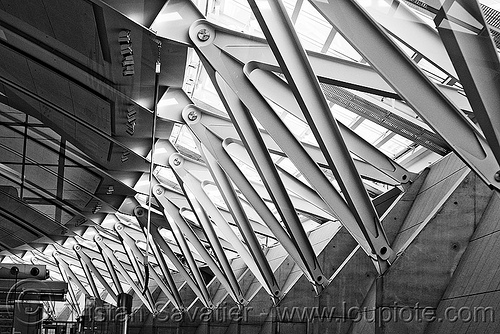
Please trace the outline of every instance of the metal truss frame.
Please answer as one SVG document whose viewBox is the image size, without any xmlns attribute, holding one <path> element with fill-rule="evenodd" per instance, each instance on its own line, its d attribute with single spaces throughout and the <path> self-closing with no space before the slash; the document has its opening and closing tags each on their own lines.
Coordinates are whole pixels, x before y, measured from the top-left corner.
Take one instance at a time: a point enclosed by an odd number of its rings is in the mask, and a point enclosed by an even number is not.
<svg viewBox="0 0 500 334">
<path fill-rule="evenodd" d="M 434 20 L 441 39 L 450 57 L 473 110 L 474 114 L 497 161 L 500 165 L 500 116 L 497 109 L 500 104 L 500 88 L 498 82 L 498 78 L 500 70 L 500 63 L 497 51 L 479 5 L 476 1 L 455 0 L 444 2 Z M 462 14 L 460 20 L 468 20 L 460 25 L 453 15 L 453 11 L 461 9 L 467 14 Z M 500 168 L 495 171 L 495 181 L 500 182 Z"/>
<path fill-rule="evenodd" d="M 387 34 L 365 10 L 353 0 L 325 2 L 317 0 L 308 0 L 377 71 L 429 126 L 445 140 L 453 150 L 475 173 L 479 175 L 488 186 L 500 189 L 500 184 L 495 179 L 495 174 L 499 169 L 498 164 L 492 150 L 480 132 L 472 123 L 436 86 L 418 67 L 387 35 Z M 434 112 L 439 109 L 439 113 Z"/>
</svg>

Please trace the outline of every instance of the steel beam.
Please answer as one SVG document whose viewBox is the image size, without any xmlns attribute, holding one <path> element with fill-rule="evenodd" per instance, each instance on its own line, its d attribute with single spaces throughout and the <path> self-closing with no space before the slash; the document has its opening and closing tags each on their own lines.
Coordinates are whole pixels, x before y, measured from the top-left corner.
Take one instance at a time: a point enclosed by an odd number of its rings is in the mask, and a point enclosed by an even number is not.
<svg viewBox="0 0 500 334">
<path fill-rule="evenodd" d="M 183 113 L 186 117 L 191 112 L 195 112 L 198 116 L 195 121 L 187 122 L 187 124 L 198 139 L 202 142 L 204 146 L 215 158 L 221 166 L 245 197 L 248 202 L 255 210 L 290 255 L 303 271 L 306 274 L 307 270 L 302 258 L 299 253 L 298 245 L 293 242 L 288 234 L 283 228 L 269 208 L 223 147 L 221 139 L 213 133 L 211 129 L 204 124 L 203 118 L 205 114 L 201 109 L 193 105 L 185 107 Z"/>
<path fill-rule="evenodd" d="M 88 291 L 83 285 L 80 280 L 75 274 L 69 266 L 67 262 L 62 259 L 60 252 L 54 251 L 52 255 L 59 267 L 64 271 L 68 278 L 68 283 L 73 282 L 78 288 L 85 296 L 90 297 L 91 295 Z"/>
<path fill-rule="evenodd" d="M 175 224 L 170 224 L 173 232 L 182 232 L 182 238 L 186 237 L 195 248 L 205 261 L 217 278 L 226 289 L 233 299 L 238 303 L 244 299 L 238 286 L 236 289 L 230 282 L 228 278 L 215 261 L 213 257 L 208 252 L 205 247 L 193 231 L 192 229 L 181 214 L 176 206 L 168 200 L 166 196 L 168 193 L 168 189 L 159 184 L 153 188 L 153 194 L 168 215 L 171 217 Z"/>
<path fill-rule="evenodd" d="M 392 89 L 375 73 L 367 65 L 357 64 L 322 54 L 311 52 L 309 54 L 316 73 L 327 82 L 350 88 L 359 89 L 368 92 L 390 97 L 398 98 Z M 187 32 L 190 25 L 194 22 L 205 18 L 192 2 L 181 0 L 170 0 L 164 7 L 151 27 L 160 36 L 177 41 L 189 46 L 194 46 Z M 219 28 L 226 35 L 223 44 L 224 50 L 244 63 L 254 60 L 264 62 L 274 66 L 276 62 L 265 40 L 254 36 L 247 35 L 227 29 Z M 163 18 L 170 16 L 175 16 L 181 19 L 171 20 Z"/>
<path fill-rule="evenodd" d="M 179 224 L 191 232 L 195 236 L 192 239 L 188 238 L 208 265 L 212 264 L 213 260 L 208 253 L 200 253 L 202 251 L 206 252 L 206 250 L 197 238 L 184 220 L 179 213 L 177 208 L 169 201 L 163 197 L 166 193 L 165 188 L 158 184 L 155 184 L 152 192 L 159 204 L 164 211 L 164 225 L 160 227 L 155 225 L 155 228 L 150 229 L 153 238 L 158 245 L 166 254 L 180 273 L 184 276 L 187 282 L 204 305 L 209 308 L 214 307 L 205 283 L 183 233 L 179 231 Z M 165 228 L 171 230 L 183 256 L 186 260 L 188 266 L 192 274 L 192 278 L 177 257 L 172 251 L 160 233 L 158 228 Z M 146 210 L 141 207 L 135 207 L 134 213 L 144 228 L 147 226 L 146 215 Z M 167 217 L 168 215 L 177 224 L 172 224 Z M 177 223 L 177 220 L 182 221 L 182 223 Z M 195 240 L 199 241 L 198 245 Z"/>
<path fill-rule="evenodd" d="M 204 209 L 200 203 L 198 198 L 196 198 L 197 193 L 194 193 L 195 198 L 188 198 L 193 212 L 201 226 L 214 253 L 220 265 L 222 272 L 230 284 L 231 290 L 238 299 L 234 301 L 242 304 L 246 303 L 243 294 L 236 277 L 222 246 L 219 237 L 216 232 L 212 223 L 212 219 Z M 184 187 L 184 180 L 182 180 L 182 187 Z M 179 178 L 180 181 L 181 177 L 174 171 Z"/>
<path fill-rule="evenodd" d="M 168 285 L 168 289 L 170 290 L 172 299 L 175 303 L 176 307 L 180 310 L 186 309 L 185 308 L 178 289 L 172 276 L 171 272 L 159 247 L 157 243 L 156 243 L 151 234 L 151 239 L 149 239 L 150 245 L 161 272 L 164 278 Z M 148 232 L 144 230 L 146 234 Z"/>
<path fill-rule="evenodd" d="M 386 31 L 390 36 L 395 38 L 419 54 L 448 75 L 458 79 L 457 74 L 449 57 L 447 57 L 445 49 L 434 29 L 425 22 L 402 1 L 398 0 L 393 0 L 386 6 L 381 6 L 379 2 L 364 3 L 363 7 Z"/>
<path fill-rule="evenodd" d="M 143 303 L 149 311 L 154 315 L 156 311 L 153 306 L 148 299 L 142 293 L 140 288 L 133 280 L 130 276 L 127 270 L 123 267 L 121 263 L 116 257 L 113 251 L 109 248 L 101 235 L 98 234 L 94 236 L 94 240 L 101 250 L 103 254 L 103 257 L 107 258 L 110 262 L 112 266 L 116 267 L 116 270 L 118 270 L 127 283 L 134 291 L 136 295 Z"/>
<path fill-rule="evenodd" d="M 262 284 L 265 287 L 269 294 L 279 299 L 281 296 L 281 292 L 275 277 L 258 240 L 240 201 L 232 183 L 228 176 L 220 166 L 212 154 L 205 149 L 199 141 L 200 151 L 209 168 L 225 202 L 230 210 L 231 214 L 239 229 L 251 254 L 257 265 L 264 281 Z"/>
<path fill-rule="evenodd" d="M 101 299 L 100 295 L 98 290 L 94 279 L 88 266 L 82 261 L 80 257 L 79 258 L 80 264 L 82 268 L 87 279 L 87 281 L 95 298 L 100 299 Z"/>
<path fill-rule="evenodd" d="M 163 252 L 164 252 L 174 265 L 174 266 L 182 276 L 191 289 L 202 302 L 205 306 L 210 307 L 212 306 L 209 296 L 208 292 L 204 290 L 206 290 L 206 286 L 201 288 L 197 283 L 199 280 L 198 276 L 195 277 L 196 281 L 193 278 L 187 271 L 177 257 L 172 251 L 157 229 L 152 229 L 151 232 L 154 241 Z M 199 271 L 198 271 L 197 267 L 193 269 L 188 263 L 189 266 L 193 275 L 198 275 Z M 172 257 L 174 255 L 175 259 Z"/>
<path fill-rule="evenodd" d="M 85 252 L 84 248 L 80 245 L 74 245 L 73 248 L 79 258 L 83 268 L 84 264 L 94 275 L 96 277 L 107 292 L 113 299 L 117 303 L 118 298 L 116 294 L 103 276 L 93 263 L 91 259 Z"/>
<path fill-rule="evenodd" d="M 292 202 L 297 211 L 307 212 L 313 215 L 323 218 L 323 219 L 334 220 L 338 219 L 335 213 L 315 191 L 294 177 L 290 177 L 290 175 L 277 164 L 275 164 L 276 168 L 280 175 L 281 179 L 289 194 Z M 237 156 L 241 161 L 249 166 L 252 166 L 251 158 L 249 157 L 248 153 L 242 144 L 233 141 L 229 139 L 225 139 L 222 143 L 224 149 L 231 155 Z M 272 201 L 264 186 L 254 181 L 253 186 L 262 198 L 266 201 L 272 202 Z M 323 181 L 329 182 L 323 173 Z M 312 163 L 310 167 L 320 169 Z M 306 180 L 310 174 L 304 174 Z M 306 196 L 305 194 L 312 196 L 310 197 Z M 300 165 L 298 170 L 301 171 Z M 294 147 L 294 144 L 289 145 Z M 294 164 L 297 168 L 297 163 Z M 332 191 L 336 191 L 334 188 Z"/>
<path fill-rule="evenodd" d="M 500 185 L 494 178 L 496 172 L 500 169 L 491 149 L 483 137 L 462 112 L 455 107 L 423 72 L 399 48 L 384 32 L 380 26 L 354 1 L 334 1 L 308 0 L 343 36 L 370 63 L 429 126 L 445 140 L 459 157 L 473 170 L 480 176 L 487 185 L 500 189 Z"/>
<path fill-rule="evenodd" d="M 151 278 L 155 281 L 168 298 L 178 310 L 184 310 L 183 304 L 178 291 L 172 279 L 169 271 L 167 271 L 168 275 L 164 275 L 165 278 L 169 283 L 170 286 L 172 283 L 174 288 L 168 287 L 165 283 L 156 272 L 151 262 L 148 262 L 148 268 L 151 274 Z M 127 245 L 133 252 L 132 256 L 135 256 L 136 261 L 144 265 L 144 255 L 137 245 L 132 237 L 127 233 L 126 228 L 122 223 L 116 223 L 114 228 L 123 240 L 124 246 Z M 152 305 L 154 303 L 152 296 L 149 290 L 146 290 L 146 296 Z M 140 281 L 143 287 L 145 286 L 144 277 L 142 276 L 142 272 L 137 273 L 138 278 L 142 277 Z M 169 276 L 170 280 L 167 280 Z"/>
<path fill-rule="evenodd" d="M 257 89 L 261 95 L 269 99 L 302 121 L 307 122 L 306 118 L 302 112 L 288 85 L 274 74 L 262 69 L 262 64 L 254 62 L 250 62 L 245 65 L 244 72 L 252 83 Z M 400 183 L 406 183 L 412 180 L 413 175 L 397 163 L 390 159 L 358 135 L 348 127 L 338 122 L 339 129 L 349 151 L 370 164 L 391 178 Z M 319 158 L 315 161 L 320 162 Z"/>
<path fill-rule="evenodd" d="M 135 274 L 139 282 L 142 289 L 142 293 L 148 300 L 151 305 L 155 305 L 151 292 L 146 287 L 148 286 L 149 282 L 146 281 L 146 275 L 142 273 L 140 262 L 144 265 L 144 255 L 138 247 L 134 240 L 127 234 L 125 230 L 125 226 L 121 223 L 117 223 L 114 225 L 114 229 L 118 234 L 122 241 L 122 246 L 126 253 L 133 268 Z"/>
<path fill-rule="evenodd" d="M 387 260 L 392 261 L 395 255 L 389 245 L 375 209 L 363 185 L 360 177 L 356 170 L 337 123 L 332 114 L 308 59 L 281 1 L 249 0 L 249 4 L 261 27 L 296 99 L 317 141 L 325 156 L 353 216 L 364 237 L 371 246 L 370 252 L 376 256 L 380 266 L 379 272 L 384 272 L 387 267 Z M 348 222 L 344 222 L 347 228 L 353 230 Z"/>
<path fill-rule="evenodd" d="M 170 270 L 158 246 L 153 240 L 149 240 L 151 245 L 150 249 L 151 249 L 163 276 L 168 285 L 169 292 L 168 296 L 176 308 L 180 310 L 184 309 L 183 303 L 180 296 L 179 292 L 171 275 Z M 138 236 L 131 235 L 132 230 L 140 235 L 140 237 L 145 236 L 145 232 L 139 232 L 127 227 L 121 223 L 117 223 L 114 228 L 126 244 L 131 248 L 139 262 L 144 266 L 145 261 L 143 252 L 139 248 L 136 243 Z M 172 256 L 177 260 L 178 265 L 183 269 L 185 268 L 180 263 L 175 255 Z M 155 279 L 159 285 L 164 285 L 163 279 L 160 283 Z M 150 268 L 153 268 L 153 264 L 149 260 Z M 137 219 L 141 222 L 143 219 Z M 167 244 L 167 248 L 170 249 L 170 248 Z M 162 290 L 165 288 L 161 286 Z M 144 210 L 141 206 L 140 209 Z M 154 225 L 153 221 L 151 225 Z M 154 228 L 158 228 L 155 225 Z"/>
<path fill-rule="evenodd" d="M 454 0 L 456 1 L 446 1 L 439 11 L 434 20 L 439 33 L 449 55 L 452 60 L 475 116 L 499 164 L 500 164 L 500 114 L 498 110 L 500 103 L 500 87 L 499 83 L 500 69 L 499 57 L 480 7 L 476 1 Z M 454 24 L 453 20 L 453 13 L 459 10 L 463 11 L 460 18 L 470 26 Z M 500 184 L 500 168 L 496 172 L 495 180 Z M 477 28 L 471 30 L 468 26 Z"/>
<path fill-rule="evenodd" d="M 242 104 L 240 99 L 231 87 L 230 83 L 226 82 L 218 71 L 213 78 L 215 86 L 219 88 L 219 95 L 222 97 L 228 111 L 249 153 L 253 163 L 261 178 L 290 236 L 291 241 L 296 244 L 303 262 L 307 269 L 306 276 L 310 281 L 318 285 L 322 285 L 327 283 L 310 242 L 297 215 L 297 213 L 274 165 L 274 163 L 266 147 L 255 123 L 247 108 Z M 192 27 L 191 33 L 199 27 Z M 211 63 L 214 59 L 211 57 Z"/>
<path fill-rule="evenodd" d="M 278 298 L 280 291 L 275 279 L 263 254 L 260 259 L 265 261 L 269 270 L 266 274 L 271 274 L 269 281 L 265 279 L 261 270 L 262 267 L 257 264 L 255 259 L 236 234 L 217 208 L 210 199 L 208 195 L 205 191 L 203 185 L 204 180 L 197 180 L 190 171 L 198 169 L 193 166 L 195 163 L 184 158 L 180 154 L 176 153 L 171 156 L 169 161 L 175 173 L 182 179 L 185 184 L 194 195 L 200 204 L 225 237 L 233 246 L 246 265 L 269 294 Z M 253 235 L 254 241 L 253 246 L 256 247 L 262 252 L 252 229 L 247 226 L 245 231 L 247 236 Z M 226 177 L 226 186 L 230 185 Z M 233 191 L 234 196 L 233 199 L 237 200 L 236 196 Z M 211 163 L 216 163 L 212 158 Z M 214 180 L 220 182 L 219 178 Z M 222 178 L 224 175 L 217 175 Z M 218 171 L 224 173 L 221 169 Z M 216 165 L 219 169 L 221 167 Z M 239 213 L 243 213 L 241 210 Z"/>
</svg>

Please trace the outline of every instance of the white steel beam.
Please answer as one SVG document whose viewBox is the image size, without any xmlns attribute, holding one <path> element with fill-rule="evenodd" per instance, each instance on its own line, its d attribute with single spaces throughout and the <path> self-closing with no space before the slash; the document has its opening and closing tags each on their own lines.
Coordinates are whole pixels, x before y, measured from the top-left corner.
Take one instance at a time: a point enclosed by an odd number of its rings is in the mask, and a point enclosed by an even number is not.
<svg viewBox="0 0 500 334">
<path fill-rule="evenodd" d="M 434 84 L 418 67 L 412 60 L 408 58 L 373 19 L 354 1 L 331 1 L 309 0 L 312 4 L 343 36 L 385 79 L 428 125 L 447 142 L 456 154 L 473 170 L 479 175 L 488 186 L 500 189 L 500 185 L 495 179 L 495 174 L 500 168 L 491 149 L 483 136 L 467 118 Z"/>
<path fill-rule="evenodd" d="M 395 256 L 386 238 L 378 216 L 351 158 L 337 123 L 332 114 L 308 59 L 281 1 L 249 0 L 250 7 L 255 15 L 298 103 L 307 121 L 335 176 L 350 210 L 363 236 L 369 244 L 371 249 L 368 254 L 373 253 L 379 264 L 378 272 L 383 272 L 387 269 L 388 261 L 392 261 Z M 352 227 L 350 233 L 357 238 Z M 351 224 L 344 222 L 350 228 Z M 359 234 L 357 239 L 359 243 Z"/>
</svg>

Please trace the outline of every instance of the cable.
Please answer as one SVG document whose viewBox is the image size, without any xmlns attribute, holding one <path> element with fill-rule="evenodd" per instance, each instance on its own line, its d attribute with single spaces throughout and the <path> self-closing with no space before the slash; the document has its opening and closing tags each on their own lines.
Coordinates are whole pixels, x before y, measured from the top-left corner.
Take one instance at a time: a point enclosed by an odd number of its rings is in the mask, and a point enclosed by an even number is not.
<svg viewBox="0 0 500 334">
<path fill-rule="evenodd" d="M 155 138 L 157 118 L 158 99 L 159 91 L 159 79 L 161 64 L 161 41 L 157 40 L 156 41 L 158 48 L 158 53 L 155 70 L 154 104 L 153 117 L 152 135 L 151 156 L 150 169 L 149 173 L 148 212 L 147 217 L 146 240 L 146 251 L 144 259 L 144 266 L 145 276 L 143 294 L 147 294 L 146 293 L 148 289 L 149 277 L 149 255 L 151 223 L 152 196 L 153 180 L 154 164 L 155 142 Z"/>
</svg>

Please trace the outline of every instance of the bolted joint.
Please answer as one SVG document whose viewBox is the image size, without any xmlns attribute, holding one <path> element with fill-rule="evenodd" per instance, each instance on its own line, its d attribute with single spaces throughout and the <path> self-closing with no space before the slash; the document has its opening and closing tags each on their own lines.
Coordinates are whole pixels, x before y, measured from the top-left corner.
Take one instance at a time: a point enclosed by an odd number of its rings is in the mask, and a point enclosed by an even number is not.
<svg viewBox="0 0 500 334">
<path fill-rule="evenodd" d="M 495 181 L 500 182 L 500 171 L 497 171 L 494 176 Z"/>
<path fill-rule="evenodd" d="M 202 28 L 198 31 L 197 35 L 198 39 L 203 42 L 207 41 L 210 37 L 210 33 L 208 29 L 204 28 Z"/>
<path fill-rule="evenodd" d="M 181 163 L 181 161 L 179 157 L 175 157 L 172 162 L 174 164 L 172 165 L 179 166 Z"/>
<path fill-rule="evenodd" d="M 145 211 L 143 207 L 138 206 L 134 209 L 134 213 L 136 217 L 143 217 L 145 215 Z"/>
<path fill-rule="evenodd" d="M 188 113 L 187 117 L 190 121 L 194 121 L 198 118 L 198 114 L 197 112 L 193 110 Z"/>
<path fill-rule="evenodd" d="M 163 192 L 164 192 L 162 187 L 160 186 L 156 186 L 155 189 L 155 194 L 159 196 L 163 194 Z"/>
</svg>

